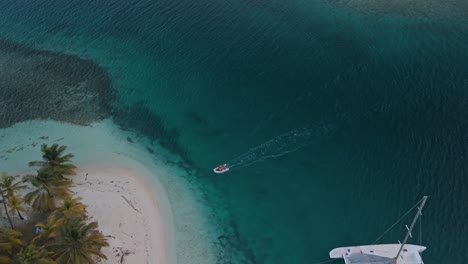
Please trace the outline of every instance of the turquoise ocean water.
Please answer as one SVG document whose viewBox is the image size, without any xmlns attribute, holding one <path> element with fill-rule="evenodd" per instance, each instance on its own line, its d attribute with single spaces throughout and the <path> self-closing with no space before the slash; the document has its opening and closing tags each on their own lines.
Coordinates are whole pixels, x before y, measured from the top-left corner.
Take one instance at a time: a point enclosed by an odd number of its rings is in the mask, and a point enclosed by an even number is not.
<svg viewBox="0 0 468 264">
<path fill-rule="evenodd" d="M 329 250 L 335 247 L 371 243 L 423 195 L 430 195 L 422 222 L 422 243 L 429 248 L 424 254 L 425 263 L 465 263 L 468 259 L 466 251 L 468 204 L 466 197 L 468 190 L 468 7 L 463 3 L 428 1 L 427 7 L 414 4 L 409 8 L 367 7 L 368 1 L 357 1 L 351 6 L 348 1 L 261 1 L 112 0 L 50 1 L 5 0 L 0 3 L 0 38 L 36 47 L 90 58 L 108 71 L 116 93 L 113 115 L 115 122 L 154 140 L 183 158 L 188 180 L 205 186 L 206 203 L 224 223 L 226 249 L 243 255 L 244 263 L 311 263 L 327 259 Z M 224 175 L 213 175 L 212 168 L 217 164 L 231 160 L 271 139 L 278 139 L 253 155 L 269 155 L 281 147 L 289 151 L 300 144 L 297 134 L 277 138 L 282 134 L 306 127 L 308 145 L 286 155 L 238 168 Z M 403 238 L 405 230 L 402 224 L 379 242 L 393 243 Z M 227 255 L 224 263 L 236 262 Z"/>
</svg>

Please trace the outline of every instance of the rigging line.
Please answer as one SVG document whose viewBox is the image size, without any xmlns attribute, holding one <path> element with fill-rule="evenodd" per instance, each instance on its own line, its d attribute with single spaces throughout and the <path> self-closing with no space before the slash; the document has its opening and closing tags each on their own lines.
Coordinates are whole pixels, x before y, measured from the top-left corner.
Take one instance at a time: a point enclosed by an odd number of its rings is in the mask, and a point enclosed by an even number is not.
<svg viewBox="0 0 468 264">
<path fill-rule="evenodd" d="M 419 241 L 420 239 L 419 244 L 420 245 L 422 246 L 422 215 L 421 213 L 419 220 L 420 220 L 420 224 L 419 227 L 420 225 L 419 236 Z M 420 253 L 422 257 L 422 252 L 420 252 Z"/>
<path fill-rule="evenodd" d="M 415 208 L 419 205 L 424 198 L 422 198 L 412 207 L 402 216 L 391 226 L 380 236 L 372 243 L 372 245 L 376 245 L 374 244 L 378 241 L 386 234 L 396 225 L 405 217 Z"/>
</svg>

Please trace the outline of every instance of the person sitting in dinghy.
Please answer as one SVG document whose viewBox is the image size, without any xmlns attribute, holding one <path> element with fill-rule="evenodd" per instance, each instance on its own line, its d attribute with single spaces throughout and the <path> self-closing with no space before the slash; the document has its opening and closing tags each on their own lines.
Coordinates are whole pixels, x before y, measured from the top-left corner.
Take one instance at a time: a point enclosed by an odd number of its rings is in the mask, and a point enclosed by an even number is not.
<svg viewBox="0 0 468 264">
<path fill-rule="evenodd" d="M 228 168 L 227 164 L 220 164 L 222 165 L 218 165 L 214 170 L 215 173 L 223 173 L 228 171 L 229 170 L 229 166 Z"/>
</svg>

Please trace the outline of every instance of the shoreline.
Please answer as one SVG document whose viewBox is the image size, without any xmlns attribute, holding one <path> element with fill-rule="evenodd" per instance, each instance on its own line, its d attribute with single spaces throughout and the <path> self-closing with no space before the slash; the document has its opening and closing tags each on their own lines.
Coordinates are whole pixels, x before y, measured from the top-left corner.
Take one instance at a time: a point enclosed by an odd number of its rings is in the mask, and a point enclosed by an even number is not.
<svg viewBox="0 0 468 264">
<path fill-rule="evenodd" d="M 99 173 L 108 175 L 105 168 L 114 168 L 121 169 L 132 176 L 125 176 L 138 182 L 145 194 L 140 200 L 155 200 L 159 211 L 160 224 L 165 233 L 165 250 L 168 261 L 180 263 L 215 263 L 219 257 L 221 248 L 215 243 L 222 232 L 219 227 L 196 184 L 188 182 L 186 170 L 166 161 L 178 159 L 156 143 L 152 142 L 136 133 L 119 129 L 110 118 L 85 127 L 49 120 L 45 121 L 41 120 L 22 122 L 8 128 L 0 129 L 0 137 L 2 144 L 0 151 L 0 166 L 2 170 L 12 175 L 36 169 L 28 168 L 28 162 L 40 159 L 40 147 L 42 143 L 64 145 L 68 147 L 66 152 L 74 154 L 73 162 L 77 167 L 77 175 L 71 177 L 76 187 L 84 186 L 80 179 L 88 173 L 88 181 L 94 180 L 91 176 Z M 123 191 L 114 186 L 117 194 L 112 201 L 128 207 L 127 213 L 136 213 L 121 196 L 117 190 Z M 96 213 L 91 212 L 94 203 L 99 203 L 98 199 L 89 201 L 81 191 L 75 195 L 83 197 L 82 202 L 88 206 L 89 216 Z M 99 221 L 99 229 L 103 231 L 104 235 L 113 235 L 105 229 L 106 220 L 99 220 L 97 213 L 94 218 Z M 149 153 L 147 147 L 153 148 L 155 153 Z M 71 189 L 75 191 L 82 189 Z"/>
<path fill-rule="evenodd" d="M 103 248 L 103 253 L 107 255 L 108 260 L 101 263 L 120 263 L 121 258 L 130 263 L 176 263 L 173 246 L 169 243 L 171 232 L 164 220 L 163 204 L 159 201 L 158 194 L 151 190 L 152 185 L 141 176 L 141 172 L 127 165 L 114 166 L 107 164 L 91 164 L 78 166 L 77 175 L 72 177 L 73 183 L 72 191 L 78 196 L 82 197 L 82 202 L 88 206 L 87 211 L 90 217 L 89 221 L 97 221 L 100 229 L 108 240 L 109 247 Z"/>
</svg>

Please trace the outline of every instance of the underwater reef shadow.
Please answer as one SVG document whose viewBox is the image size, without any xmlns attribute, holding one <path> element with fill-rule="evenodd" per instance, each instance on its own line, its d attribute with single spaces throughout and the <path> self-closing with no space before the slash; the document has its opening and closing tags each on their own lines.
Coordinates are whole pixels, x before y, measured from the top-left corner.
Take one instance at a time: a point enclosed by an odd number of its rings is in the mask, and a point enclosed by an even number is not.
<svg viewBox="0 0 468 264">
<path fill-rule="evenodd" d="M 51 119 L 79 125 L 88 125 L 96 121 L 104 119 L 110 115 L 112 102 L 114 98 L 111 79 L 105 70 L 93 61 L 88 59 L 83 59 L 78 56 L 65 54 L 49 51 L 39 50 L 31 47 L 0 39 L 0 128 L 8 127 L 22 121 Z"/>
<path fill-rule="evenodd" d="M 225 227 L 222 234 L 217 237 L 217 241 L 214 242 L 215 246 L 219 248 L 217 257 L 216 264 L 231 264 L 238 263 L 251 264 L 255 264 L 259 263 L 256 257 L 254 252 L 251 248 L 247 246 L 247 240 L 243 239 L 239 231 L 237 224 L 231 220 Z"/>
<path fill-rule="evenodd" d="M 194 166 L 194 162 L 190 158 L 187 152 L 180 143 L 180 136 L 178 131 L 174 128 L 168 127 L 162 118 L 147 107 L 146 107 L 144 102 L 138 102 L 130 106 L 115 105 L 112 114 L 113 119 L 118 126 L 123 130 L 132 130 L 149 138 L 151 142 L 158 142 L 163 147 L 173 153 L 178 155 L 183 159 L 184 163 L 176 163 L 187 171 L 189 166 Z"/>
</svg>

